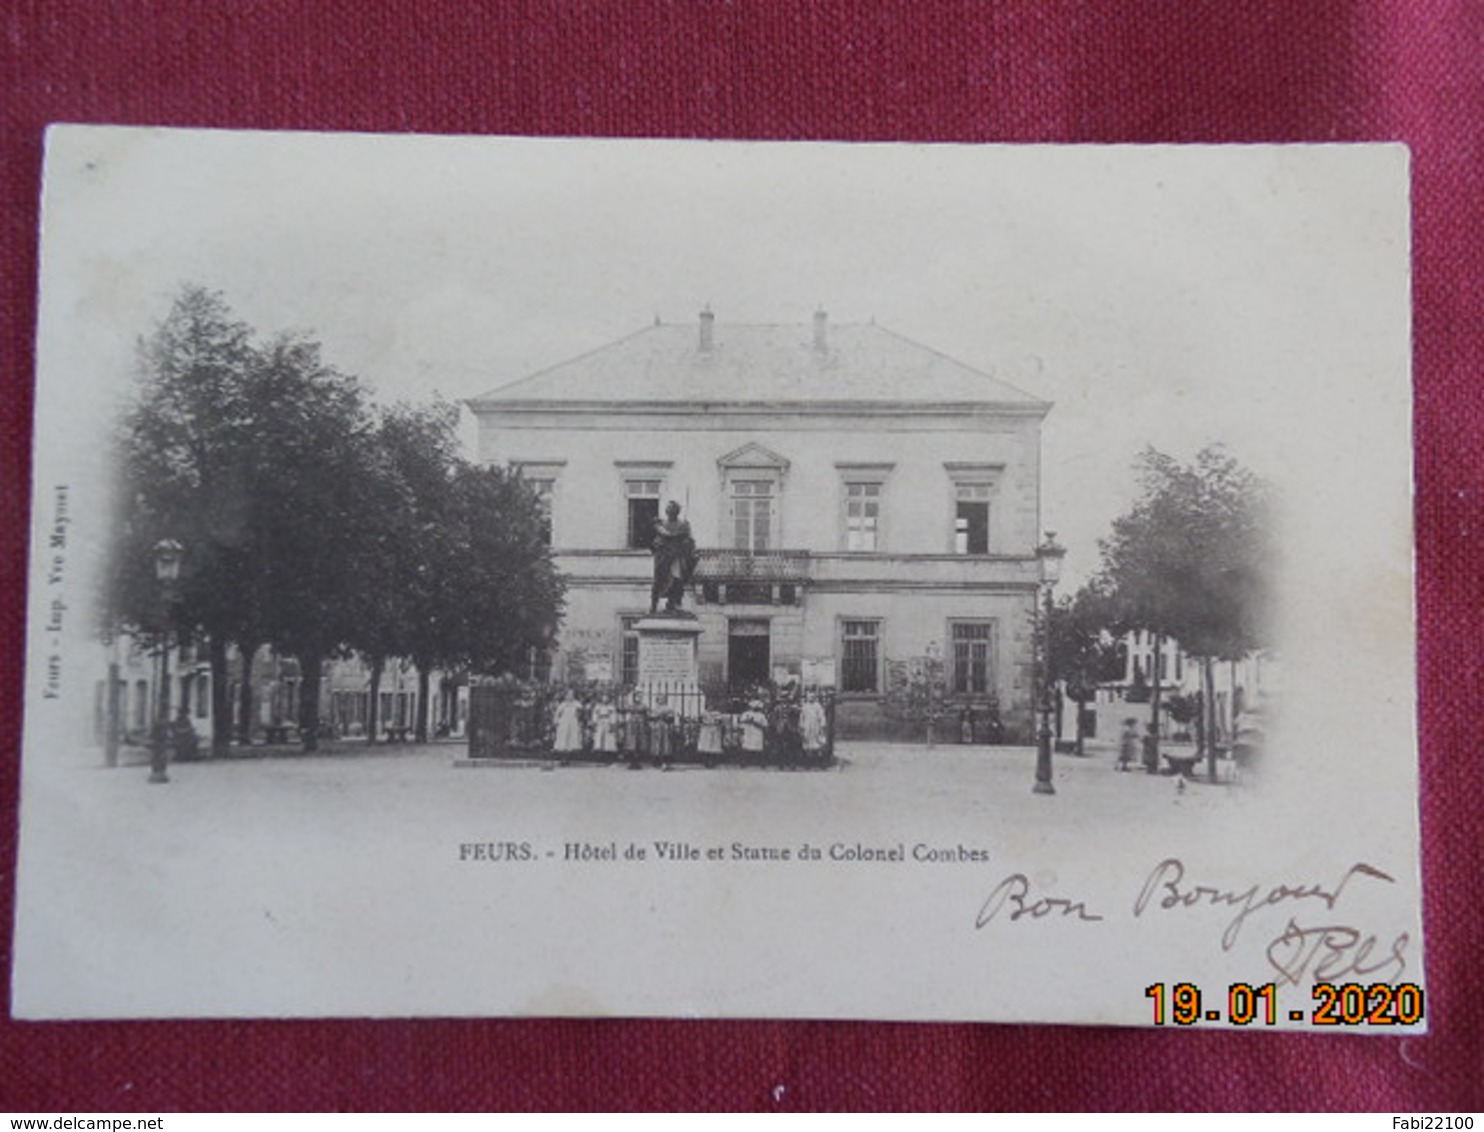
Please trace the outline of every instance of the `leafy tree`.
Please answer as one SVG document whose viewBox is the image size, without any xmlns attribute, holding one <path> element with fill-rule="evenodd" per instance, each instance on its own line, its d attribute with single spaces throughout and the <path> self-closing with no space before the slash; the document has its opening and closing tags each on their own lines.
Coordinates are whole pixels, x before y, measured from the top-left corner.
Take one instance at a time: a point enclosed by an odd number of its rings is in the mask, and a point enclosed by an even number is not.
<svg viewBox="0 0 1484 1132">
<path fill-rule="evenodd" d="M 247 511 L 252 599 L 248 604 L 266 641 L 278 652 L 299 659 L 302 677 L 298 725 L 305 750 L 317 747 L 320 679 L 325 661 L 341 652 L 354 633 L 356 561 L 368 551 L 363 510 L 371 460 L 371 419 L 362 385 L 354 378 L 338 373 L 323 362 L 318 344 L 302 336 L 281 336 L 257 352 L 250 374 L 250 393 L 257 408 L 257 460 L 251 473 Z"/>
<path fill-rule="evenodd" d="M 185 287 L 154 334 L 139 344 L 139 377 L 135 395 L 123 414 L 116 438 L 119 483 L 111 559 L 105 574 L 104 617 L 110 630 L 123 627 L 150 643 L 172 628 L 186 637 L 203 631 L 209 639 L 214 717 L 213 750 L 224 748 L 231 714 L 227 700 L 226 642 L 240 631 L 245 613 L 241 599 L 245 562 L 238 551 L 247 498 L 242 475 L 252 462 L 254 411 L 242 382 L 254 356 L 249 328 L 234 317 L 220 294 L 193 285 Z M 155 545 L 170 538 L 184 548 L 183 576 L 168 607 L 154 572 Z"/>
<path fill-rule="evenodd" d="M 450 655 L 459 658 L 474 672 L 496 675 L 516 671 L 531 648 L 550 648 L 558 628 L 564 603 L 565 583 L 554 567 L 546 536 L 545 519 L 535 492 L 515 474 L 460 461 L 451 484 L 451 506 L 446 518 L 451 544 L 443 591 L 449 606 Z"/>
<path fill-rule="evenodd" d="M 1185 727 L 1198 721 L 1201 710 L 1201 697 L 1197 694 L 1174 693 L 1164 701 L 1163 708 L 1175 724 Z"/>
<path fill-rule="evenodd" d="M 392 464 L 390 470 L 398 489 L 399 507 L 389 512 L 398 528 L 398 548 L 391 558 L 398 578 L 396 642 L 397 654 L 410 658 L 418 672 L 418 688 L 415 736 L 418 742 L 427 741 L 431 671 L 436 667 L 459 667 L 469 662 L 465 605 L 474 597 L 466 589 L 472 583 L 473 564 L 467 559 L 474 551 L 466 535 L 458 480 L 464 469 L 456 440 L 457 408 L 439 401 L 431 406 L 400 406 L 383 417 L 380 441 Z"/>
<path fill-rule="evenodd" d="M 212 668 L 214 749 L 220 751 L 229 739 L 227 645 L 237 642 L 244 664 L 242 718 L 251 718 L 251 660 L 264 643 L 299 658 L 304 671 L 301 728 L 307 747 L 315 745 L 319 662 L 337 646 L 347 626 L 347 566 L 358 548 L 352 490 L 366 459 L 364 394 L 358 383 L 325 367 L 313 341 L 286 336 L 259 347 L 219 294 L 191 284 L 181 290 L 163 322 L 140 347 L 140 380 L 117 434 L 121 489 L 115 542 L 105 600 L 109 622 L 155 638 L 169 627 L 186 636 L 205 635 Z M 153 564 L 155 544 L 169 537 L 183 547 L 182 576 L 166 622 Z"/>
<path fill-rule="evenodd" d="M 417 741 L 427 741 L 430 673 L 436 668 L 467 669 L 490 674 L 515 671 L 531 648 L 549 648 L 560 618 L 564 590 L 547 546 L 539 501 L 518 476 L 471 464 L 458 455 L 457 408 L 442 401 L 425 406 L 395 405 L 381 414 L 375 435 L 371 482 L 377 502 L 366 534 L 371 551 L 361 557 L 354 586 L 357 615 L 350 641 L 371 668 L 373 714 L 376 708 L 380 674 L 389 657 L 409 658 L 418 671 Z"/>
<path fill-rule="evenodd" d="M 1202 450 L 1191 464 L 1183 464 L 1149 447 L 1139 459 L 1141 493 L 1131 510 L 1114 522 L 1111 536 L 1101 543 L 1103 566 L 1101 582 L 1113 599 L 1117 620 L 1124 629 L 1141 628 L 1153 633 L 1156 657 L 1167 637 L 1176 639 L 1187 653 L 1201 661 L 1205 704 L 1213 709 L 1212 666 L 1217 659 L 1237 659 L 1267 644 L 1274 551 L 1271 539 L 1272 492 L 1268 486 L 1217 445 Z M 1157 726 L 1161 705 L 1160 680 L 1154 678 L 1150 718 Z M 1209 769 L 1214 778 L 1215 750 L 1208 744 Z M 1209 723 L 1201 729 L 1206 737 L 1215 733 Z"/>
<path fill-rule="evenodd" d="M 1112 597 L 1095 582 L 1057 600 L 1049 621 L 1049 678 L 1054 683 L 1060 683 L 1066 695 L 1077 706 L 1075 738 L 1078 756 L 1084 752 L 1082 719 L 1087 704 L 1094 699 L 1099 682 L 1122 677 L 1123 650 L 1116 635 L 1117 618 Z"/>
<path fill-rule="evenodd" d="M 446 521 L 457 462 L 456 407 L 439 401 L 429 407 L 398 404 L 381 411 L 376 420 L 367 471 L 362 535 L 366 548 L 354 564 L 352 599 L 355 614 L 349 644 L 360 653 L 370 671 L 369 742 L 375 742 L 379 727 L 379 688 L 387 661 L 394 657 L 412 657 L 419 670 L 417 738 L 426 739 L 427 674 L 434 663 L 444 663 L 448 629 L 448 603 L 443 601 L 449 544 Z"/>
<path fill-rule="evenodd" d="M 363 385 L 325 363 L 319 345 L 303 335 L 282 335 L 260 346 L 217 293 L 184 287 L 165 319 L 140 349 L 140 384 L 122 419 L 118 437 L 121 490 L 104 604 L 104 629 L 127 628 L 156 641 L 168 630 L 207 638 L 213 671 L 215 747 L 225 746 L 229 723 L 227 645 L 236 642 L 243 659 L 241 718 L 251 718 L 251 660 L 264 645 L 299 660 L 302 675 L 299 727 L 306 750 L 317 746 L 320 681 L 324 662 L 355 647 L 372 667 L 374 713 L 381 670 L 391 656 L 410 658 L 419 670 L 418 738 L 426 739 L 429 672 L 437 666 L 509 672 L 530 647 L 548 647 L 560 619 L 563 589 L 547 548 L 538 500 L 516 476 L 471 465 L 458 456 L 457 411 L 452 405 L 398 406 L 373 414 Z M 154 546 L 168 537 L 184 547 L 183 578 L 167 609 L 154 574 Z"/>
</svg>

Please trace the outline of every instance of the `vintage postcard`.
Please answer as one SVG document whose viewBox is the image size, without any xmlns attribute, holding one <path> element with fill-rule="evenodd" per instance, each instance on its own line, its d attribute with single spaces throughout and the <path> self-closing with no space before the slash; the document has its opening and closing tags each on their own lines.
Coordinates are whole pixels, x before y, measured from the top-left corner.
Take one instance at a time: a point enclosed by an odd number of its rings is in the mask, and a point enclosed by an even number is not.
<svg viewBox="0 0 1484 1132">
<path fill-rule="evenodd" d="M 343 136 L 55 126 L 46 145 L 14 1011 L 19 1018 L 574 1015 L 982 1020 L 1392 1034 L 1426 1028 L 1414 715 L 1408 154 L 1402 146 L 1018 147 Z"/>
</svg>

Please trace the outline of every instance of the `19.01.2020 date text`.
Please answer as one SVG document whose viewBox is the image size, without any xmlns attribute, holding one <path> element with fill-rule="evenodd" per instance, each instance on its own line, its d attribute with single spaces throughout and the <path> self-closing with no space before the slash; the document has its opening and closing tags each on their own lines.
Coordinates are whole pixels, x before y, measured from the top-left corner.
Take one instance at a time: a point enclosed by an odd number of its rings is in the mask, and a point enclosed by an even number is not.
<svg viewBox="0 0 1484 1132">
<path fill-rule="evenodd" d="M 1312 988 L 1312 1002 L 1306 1009 L 1289 1009 L 1285 1015 L 1290 1022 L 1306 1022 L 1315 1026 L 1413 1026 L 1424 1017 L 1424 992 L 1414 983 L 1387 984 L 1319 983 Z M 1279 1008 L 1276 983 L 1255 986 L 1245 983 L 1229 984 L 1223 1006 L 1204 1005 L 1201 990 L 1189 981 L 1173 984 L 1155 983 L 1146 988 L 1145 997 L 1153 1000 L 1153 1025 L 1191 1026 L 1201 1022 L 1227 1023 L 1235 1026 L 1275 1025 L 1284 1014 Z"/>
</svg>

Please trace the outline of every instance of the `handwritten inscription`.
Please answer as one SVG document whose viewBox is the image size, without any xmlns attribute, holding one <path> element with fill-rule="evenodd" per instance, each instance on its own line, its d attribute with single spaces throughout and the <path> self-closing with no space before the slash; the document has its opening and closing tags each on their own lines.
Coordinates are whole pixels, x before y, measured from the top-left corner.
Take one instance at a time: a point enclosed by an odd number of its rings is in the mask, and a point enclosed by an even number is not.
<svg viewBox="0 0 1484 1132">
<path fill-rule="evenodd" d="M 1153 913 L 1215 908 L 1231 912 L 1219 939 L 1223 952 L 1237 945 L 1245 924 L 1265 910 L 1308 902 L 1334 913 L 1351 884 L 1360 879 L 1393 884 L 1394 878 L 1373 865 L 1357 861 L 1333 882 L 1310 881 L 1226 886 L 1190 882 L 1184 861 L 1166 857 L 1148 873 L 1131 908 L 1134 919 Z M 1378 982 L 1394 981 L 1405 973 L 1410 935 L 1404 932 L 1387 941 L 1344 922 L 1307 927 L 1290 914 L 1283 929 L 1265 947 L 1264 956 L 1281 983 L 1297 984 L 1306 977 L 1315 982 L 1329 982 L 1346 977 Z M 1105 916 L 1089 908 L 1086 900 L 1037 890 L 1025 872 L 1006 875 L 980 905 L 973 924 L 978 931 L 997 921 L 1013 924 L 1023 920 L 1086 923 L 1104 922 Z"/>
<path fill-rule="evenodd" d="M 1275 984 L 1332 983 L 1346 979 L 1375 983 L 1399 981 L 1407 972 L 1410 933 L 1370 934 L 1331 915 L 1320 925 L 1304 924 L 1295 906 L 1316 907 L 1336 914 L 1347 893 L 1360 881 L 1396 884 L 1394 877 L 1369 863 L 1355 862 L 1332 881 L 1304 881 L 1226 886 L 1192 882 L 1185 862 L 1174 857 L 1162 859 L 1145 877 L 1133 903 L 1122 906 L 1133 919 L 1154 918 L 1161 914 L 1217 910 L 1221 915 L 1220 949 L 1235 949 L 1248 925 L 1269 909 L 1284 909 L 1284 927 L 1262 946 L 1261 954 L 1276 975 Z M 459 845 L 459 860 L 533 864 L 554 860 L 581 866 L 649 863 L 697 868 L 726 864 L 761 863 L 786 867 L 852 865 L 894 869 L 930 865 L 984 866 L 993 859 L 990 851 L 980 846 L 901 841 L 875 844 L 852 842 L 778 844 L 699 842 L 684 840 L 615 841 L 569 841 L 557 847 L 526 841 L 469 842 Z M 1088 899 L 1056 890 L 1019 870 L 1003 876 L 978 905 L 972 927 L 991 936 L 990 925 L 1048 922 L 1056 924 L 1097 924 L 1118 918 Z"/>
<path fill-rule="evenodd" d="M 1189 885 L 1185 879 L 1186 870 L 1183 861 L 1169 857 L 1159 863 L 1149 875 L 1132 909 L 1137 918 L 1152 906 L 1168 911 L 1203 906 L 1231 907 L 1237 910 L 1221 936 L 1222 950 L 1231 950 L 1247 918 L 1258 910 L 1293 901 L 1316 900 L 1333 911 L 1352 878 L 1363 876 L 1393 884 L 1395 879 L 1373 866 L 1363 863 L 1353 864 L 1335 885 L 1328 887 L 1320 883 L 1279 884 L 1267 887 L 1255 884 L 1243 889 L 1228 889 L 1206 885 Z"/>
<path fill-rule="evenodd" d="M 1050 916 L 1073 919 L 1083 922 L 1095 922 L 1103 920 L 1103 916 L 1089 912 L 1084 902 L 1057 896 L 1033 896 L 1029 879 L 1023 873 L 1015 873 L 1005 878 L 991 893 L 981 908 L 975 922 L 976 929 L 982 929 L 1003 911 L 1008 910 L 1007 919 L 1013 923 L 1023 918 L 1040 919 Z"/>
<path fill-rule="evenodd" d="M 1410 940 L 1409 933 L 1399 933 L 1388 947 L 1383 945 L 1378 949 L 1378 936 L 1364 935 L 1352 926 L 1338 925 L 1303 928 L 1290 918 L 1284 930 L 1270 942 L 1266 950 L 1266 959 L 1284 983 L 1298 984 L 1306 973 L 1316 982 L 1329 982 L 1352 976 L 1371 982 L 1391 982 L 1399 978 L 1406 969 L 1405 953 Z"/>
</svg>

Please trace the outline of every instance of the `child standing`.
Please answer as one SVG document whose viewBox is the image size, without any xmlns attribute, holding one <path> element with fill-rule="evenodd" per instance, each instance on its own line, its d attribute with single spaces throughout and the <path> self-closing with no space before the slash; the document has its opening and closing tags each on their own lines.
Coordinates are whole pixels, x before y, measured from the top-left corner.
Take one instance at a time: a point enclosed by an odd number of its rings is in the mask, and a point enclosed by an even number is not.
<svg viewBox="0 0 1484 1132">
<path fill-rule="evenodd" d="M 1124 719 L 1122 732 L 1120 738 L 1118 759 L 1116 769 L 1121 772 L 1126 772 L 1130 770 L 1134 761 L 1138 757 L 1140 746 L 1136 718 Z"/>
</svg>

